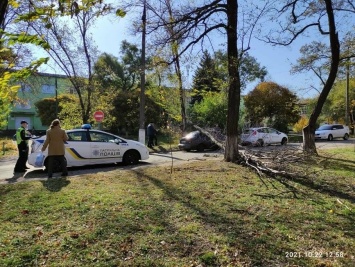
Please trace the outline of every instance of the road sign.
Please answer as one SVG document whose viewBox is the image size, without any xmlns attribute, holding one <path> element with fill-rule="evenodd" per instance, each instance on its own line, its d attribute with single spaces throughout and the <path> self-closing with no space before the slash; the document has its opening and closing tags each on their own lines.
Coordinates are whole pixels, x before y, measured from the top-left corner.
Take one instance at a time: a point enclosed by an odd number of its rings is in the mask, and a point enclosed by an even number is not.
<svg viewBox="0 0 355 267">
<path fill-rule="evenodd" d="M 103 111 L 99 110 L 97 111 L 95 111 L 94 114 L 94 119 L 98 122 L 102 122 L 104 118 L 104 114 Z"/>
</svg>

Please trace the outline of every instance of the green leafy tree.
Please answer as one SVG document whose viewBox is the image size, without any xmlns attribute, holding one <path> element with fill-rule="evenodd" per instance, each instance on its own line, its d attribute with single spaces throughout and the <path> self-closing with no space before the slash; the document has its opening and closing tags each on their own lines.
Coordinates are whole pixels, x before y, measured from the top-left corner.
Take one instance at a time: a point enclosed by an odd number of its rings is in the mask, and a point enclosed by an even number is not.
<svg viewBox="0 0 355 267">
<path fill-rule="evenodd" d="M 109 90 L 109 87 L 115 91 L 120 90 L 125 91 L 129 91 L 133 90 L 137 88 L 140 66 L 141 53 L 137 46 L 126 41 L 122 41 L 120 53 L 121 53 L 121 60 L 114 56 L 106 53 L 101 54 L 96 61 L 94 65 L 94 78 L 100 87 L 98 91 L 103 92 Z"/>
<path fill-rule="evenodd" d="M 106 53 L 102 53 L 98 58 L 94 66 L 94 78 L 98 86 L 98 91 L 101 93 L 111 89 L 115 91 L 123 88 L 124 72 L 122 65 L 119 62 L 117 58 L 112 55 Z"/>
<path fill-rule="evenodd" d="M 109 90 L 108 92 L 97 95 L 94 102 L 93 103 L 93 109 L 89 122 L 93 127 L 97 127 L 99 123 L 95 120 L 93 115 L 95 111 L 100 110 L 105 113 L 104 114 L 104 119 L 100 124 L 101 129 L 114 130 L 117 134 L 117 127 L 114 126 L 116 121 L 115 114 L 112 114 L 111 112 L 115 98 L 115 96 L 119 93 L 116 91 L 112 93 L 111 94 Z"/>
<path fill-rule="evenodd" d="M 191 101 L 192 104 L 199 102 L 203 99 L 203 95 L 207 92 L 219 92 L 220 90 L 217 81 L 223 76 L 217 71 L 217 67 L 214 60 L 208 51 L 204 51 L 198 68 L 196 69 L 195 74 L 193 78 L 193 87 L 192 85 L 193 91 Z"/>
<path fill-rule="evenodd" d="M 201 90 L 200 96 L 201 100 L 200 102 L 194 104 L 189 111 L 190 120 L 201 125 L 210 126 L 219 125 L 220 128 L 226 128 L 227 96 L 228 81 L 226 77 L 228 77 L 228 58 L 226 53 L 218 50 L 214 55 L 214 57 L 205 61 L 205 62 L 209 62 L 213 61 L 213 64 L 205 64 L 198 69 L 199 74 L 202 78 L 202 82 L 207 81 L 207 83 L 202 85 L 201 87 L 209 83 L 211 84 L 221 92 L 215 93 L 208 90 Z M 241 60 L 240 67 L 241 86 L 243 90 L 247 83 L 260 79 L 262 82 L 267 74 L 266 68 L 260 66 L 256 59 L 247 53 L 244 56 Z M 244 123 L 244 118 L 243 109 L 241 106 L 240 111 L 239 120 L 238 124 L 241 125 Z M 213 71 L 206 70 L 202 70 L 203 66 L 209 69 L 213 69 Z M 195 80 L 197 85 L 198 81 L 199 80 Z M 203 100 L 207 97 L 206 101 Z"/>
<path fill-rule="evenodd" d="M 139 99 L 140 94 L 139 89 L 135 91 L 123 92 L 118 92 L 114 99 L 112 103 L 111 110 L 109 110 L 110 114 L 115 118 L 111 127 L 111 131 L 116 132 L 126 133 L 126 135 L 138 132 L 139 124 Z M 159 127 L 166 125 L 167 119 L 167 114 L 162 114 L 162 108 L 150 98 L 146 96 L 145 107 L 146 113 L 145 115 L 148 121 L 155 123 Z"/>
<path fill-rule="evenodd" d="M 31 35 L 28 31 L 28 26 L 16 33 L 17 29 L 25 24 L 36 20 L 40 20 L 44 22 L 45 28 L 49 29 L 53 27 L 51 20 L 56 17 L 76 18 L 80 14 L 89 12 L 91 10 L 96 10 L 95 17 L 101 16 L 105 14 L 109 13 L 115 9 L 110 1 L 100 0 L 101 1 L 93 0 L 80 1 L 72 0 L 64 1 L 60 0 L 56 3 L 52 1 L 38 1 L 16 0 L 1 0 L 0 9 L 0 39 L 0 97 L 9 97 L 9 91 L 18 89 L 8 85 L 9 81 L 13 78 L 28 76 L 42 64 L 47 62 L 48 58 L 42 58 L 32 62 L 29 66 L 11 72 L 7 71 L 7 67 L 14 68 L 11 64 L 6 67 L 3 54 L 8 53 L 9 47 L 19 44 L 32 44 L 47 50 L 51 48 L 45 40 L 43 39 L 44 35 L 38 34 Z M 115 11 L 116 16 L 124 17 L 126 12 L 120 8 Z M 80 29 L 81 34 L 86 34 L 84 27 Z M 5 28 L 9 25 L 16 25 L 16 27 Z M 11 9 L 16 11 L 9 16 Z"/>
<path fill-rule="evenodd" d="M 171 122 L 176 123 L 180 123 L 182 122 L 180 106 L 179 95 L 180 92 L 175 88 L 155 85 L 156 84 L 149 84 L 146 91 L 146 94 L 148 98 L 155 102 L 156 105 L 159 106 L 159 109 L 162 116 L 167 116 Z"/>
<path fill-rule="evenodd" d="M 0 98 L 4 104 L 2 108 L 11 107 L 8 103 L 16 99 L 19 86 L 14 81 L 25 79 L 38 68 L 37 67 L 48 60 L 45 58 L 36 60 L 32 62 L 30 61 L 31 55 L 28 50 L 21 44 L 28 44 L 28 43 L 40 46 L 40 47 L 47 48 L 48 46 L 40 37 L 31 35 L 24 29 L 19 29 L 13 25 L 17 25 L 17 21 L 24 11 L 23 5 L 21 5 L 21 1 L 11 1 L 3 0 L 0 5 Z M 8 113 L 10 110 L 4 111 L 3 112 Z M 3 125 L 4 121 L 1 122 Z"/>
<path fill-rule="evenodd" d="M 145 13 L 142 18 L 144 27 L 148 29 L 149 35 L 153 35 L 150 39 L 151 42 L 150 47 L 155 50 L 152 54 L 154 55 L 152 58 L 152 66 L 154 66 L 154 71 L 159 81 L 157 86 L 162 86 L 162 73 L 169 72 L 169 76 L 167 80 L 169 81 L 169 87 L 175 87 L 179 91 L 180 113 L 181 122 L 180 129 L 184 132 L 187 124 L 186 105 L 185 82 L 183 64 L 186 63 L 186 59 L 182 56 L 181 51 L 184 47 L 182 45 L 184 41 L 183 37 L 179 35 L 180 28 L 174 22 L 177 18 L 179 16 L 175 9 L 176 7 L 176 2 L 169 0 L 165 0 L 161 1 L 156 1 L 145 6 L 155 15 L 149 17 L 149 23 L 145 23 L 146 18 Z M 162 39 L 169 39 L 168 43 L 165 41 L 161 42 Z M 161 25 L 158 29 L 155 25 Z"/>
<path fill-rule="evenodd" d="M 105 0 L 99 1 L 94 0 L 80 1 L 68 0 L 70 1 L 59 1 L 55 4 L 51 1 L 33 1 L 15 0 L 11 2 L 23 2 L 27 8 L 25 12 L 21 14 L 17 21 L 20 26 L 25 26 L 28 31 L 25 36 L 17 39 L 17 42 L 21 41 L 24 42 L 28 39 L 36 37 L 46 44 L 45 50 L 58 68 L 68 77 L 79 99 L 79 105 L 81 109 L 81 116 L 83 124 L 88 121 L 91 113 L 93 92 L 95 85 L 93 79 L 93 64 L 94 60 L 97 55 L 96 48 L 93 43 L 90 29 L 94 24 L 96 19 L 101 16 L 109 14 L 113 11 L 112 4 Z M 124 12 L 117 11 L 115 15 L 124 16 Z M 33 40 L 31 43 L 36 44 Z"/>
<path fill-rule="evenodd" d="M 355 110 L 353 106 L 351 104 L 352 101 L 355 101 L 355 80 L 350 78 L 349 82 L 349 114 L 346 113 L 346 82 L 347 81 L 343 80 L 336 82 L 331 92 L 330 93 L 328 98 L 330 102 L 329 109 L 327 113 L 327 116 L 331 118 L 335 121 L 345 123 L 345 119 L 347 115 L 349 119 L 349 115 L 351 113 L 355 114 Z M 322 113 L 324 113 L 324 110 L 322 110 Z"/>
<path fill-rule="evenodd" d="M 227 124 L 227 134 L 225 156 L 225 161 L 235 161 L 239 159 L 240 155 L 238 149 L 238 124 L 239 116 L 241 87 L 240 72 L 240 62 L 249 47 L 251 37 L 255 28 L 254 26 L 266 9 L 263 2 L 259 7 L 260 1 L 255 2 L 242 6 L 241 1 L 231 0 L 224 1 L 218 0 L 216 1 L 198 2 L 190 2 L 182 11 L 180 3 L 169 2 L 178 16 L 157 21 L 162 23 L 151 23 L 151 31 L 155 32 L 155 36 L 159 37 L 159 42 L 162 46 L 167 44 L 171 45 L 178 42 L 179 46 L 178 55 L 181 55 L 195 47 L 196 43 L 201 43 L 203 48 L 204 41 L 209 40 L 210 35 L 213 31 L 216 35 L 220 31 L 224 33 L 226 38 L 228 61 L 228 95 Z M 159 18 L 162 16 L 168 17 L 170 14 L 152 12 L 154 16 Z M 175 31 L 171 31 L 169 35 L 164 34 L 166 28 L 174 26 Z M 244 21 L 249 26 L 241 29 Z M 171 61 L 175 62 L 176 56 L 174 55 Z M 245 16 L 239 17 L 240 13 Z"/>
<path fill-rule="evenodd" d="M 117 121 L 116 117 L 117 113 L 112 113 L 112 106 L 115 106 L 114 101 L 117 95 L 123 92 L 134 92 L 139 86 L 137 78 L 139 74 L 140 61 L 140 51 L 136 46 L 126 41 L 123 41 L 121 47 L 121 59 L 105 53 L 100 55 L 94 66 L 94 77 L 96 88 L 93 92 L 93 110 L 102 110 L 105 114 L 105 118 L 102 124 L 103 128 L 112 130 L 117 132 L 117 128 L 123 128 L 119 125 L 118 127 L 116 121 Z M 120 117 L 130 113 L 129 109 L 121 112 Z"/>
<path fill-rule="evenodd" d="M 135 89 L 138 80 L 140 76 L 141 62 L 141 50 L 134 44 L 132 44 L 126 41 L 123 41 L 121 45 L 121 50 L 120 52 L 122 56 L 121 58 L 124 75 L 122 77 L 123 86 L 122 90 L 126 91 L 130 90 Z M 146 61 L 148 65 L 150 60 L 150 59 L 146 57 Z"/>
<path fill-rule="evenodd" d="M 189 111 L 191 121 L 195 123 L 204 127 L 213 127 L 217 126 L 225 132 L 226 127 L 227 105 L 227 97 L 226 92 L 208 92 L 204 94 L 203 99 L 200 103 L 196 103 L 192 106 L 190 106 Z M 241 130 L 245 122 L 245 110 L 244 101 L 242 100 L 240 107 L 238 125 L 239 129 Z"/>
<path fill-rule="evenodd" d="M 4 129 L 5 128 L 7 124 L 8 116 L 10 114 L 11 108 L 11 102 L 6 100 L 7 99 L 0 99 L 0 129 Z"/>
<path fill-rule="evenodd" d="M 191 121 L 199 125 L 206 127 L 212 127 L 217 126 L 222 129 L 226 128 L 227 103 L 227 97 L 225 93 L 221 92 L 222 93 L 214 92 L 208 92 L 203 95 L 203 99 L 199 102 L 198 102 L 191 106 L 189 112 Z"/>
<path fill-rule="evenodd" d="M 35 33 L 41 36 L 50 44 L 50 48 L 46 51 L 54 62 L 69 79 L 79 99 L 79 104 L 81 112 L 82 123 L 87 123 L 89 119 L 91 111 L 94 87 L 93 74 L 93 64 L 96 53 L 95 47 L 92 39 L 89 33 L 91 27 L 93 26 L 99 12 L 100 8 L 83 10 L 72 19 L 73 27 L 68 26 L 65 22 L 66 17 L 50 17 L 44 19 L 40 17 L 36 20 L 33 20 L 28 23 L 28 27 Z"/>
<path fill-rule="evenodd" d="M 273 82 L 263 82 L 259 84 L 249 93 L 244 98 L 247 116 L 252 125 L 259 125 L 266 120 L 269 126 L 273 126 L 281 131 L 288 132 L 288 125 L 296 123 L 300 117 L 299 112 L 298 100 L 297 96 L 288 89 Z"/>
<path fill-rule="evenodd" d="M 353 118 L 353 114 L 355 114 L 355 106 L 351 103 L 355 102 L 355 80 L 350 78 L 349 83 L 349 114 L 346 114 L 345 108 L 346 104 L 346 80 L 339 80 L 334 84 L 333 88 L 323 106 L 322 111 L 318 118 L 316 126 L 323 123 L 331 123 L 336 122 L 341 123 L 345 123 L 345 117 L 349 115 L 350 120 L 350 124 L 352 124 Z M 307 116 L 310 116 L 316 104 L 318 96 L 315 97 L 307 101 L 308 111 Z"/>
<path fill-rule="evenodd" d="M 39 118 L 40 118 L 42 125 L 50 125 L 52 120 L 56 119 L 55 113 L 56 105 L 56 99 L 54 98 L 46 98 L 36 102 L 35 105 L 37 112 Z"/>
<path fill-rule="evenodd" d="M 239 65 L 241 84 L 241 89 L 244 90 L 249 82 L 253 82 L 257 80 L 263 82 L 267 74 L 266 67 L 260 65 L 256 58 L 249 55 L 246 51 L 240 61 L 240 67 Z M 222 51 L 217 51 L 214 56 L 215 65 L 219 74 L 219 78 L 218 85 L 220 89 L 226 91 L 228 83 L 227 76 L 228 78 L 228 56 L 226 52 Z"/>
<path fill-rule="evenodd" d="M 43 125 L 50 125 L 53 120 L 56 119 L 56 106 L 58 101 L 58 117 L 62 122 L 63 125 L 70 126 L 70 128 L 80 125 L 81 120 L 79 115 L 80 111 L 79 103 L 77 97 L 71 94 L 62 94 L 57 97 L 57 101 L 55 98 L 45 98 L 35 103 L 36 110 L 39 117 Z"/>
<path fill-rule="evenodd" d="M 77 114 L 80 114 L 81 110 L 79 103 L 79 99 L 73 95 L 69 95 L 64 97 L 63 100 L 61 98 L 60 106 L 61 108 L 58 114 L 58 118 L 61 120 L 62 127 L 65 129 L 70 129 L 77 128 L 81 127 L 82 123 L 82 118 Z"/>
<path fill-rule="evenodd" d="M 312 38 L 309 45 L 304 46 L 304 51 L 309 55 L 301 59 L 301 70 L 312 71 L 321 81 L 321 89 L 315 106 L 309 118 L 309 123 L 303 130 L 303 149 L 306 153 L 313 154 L 317 154 L 314 136 L 318 120 L 328 96 L 337 78 L 339 67 L 343 59 L 349 58 L 349 55 L 343 58 L 341 50 L 341 36 L 346 36 L 351 33 L 354 23 L 353 17 L 355 12 L 355 7 L 352 1 L 331 1 L 333 0 L 315 1 L 296 0 L 291 3 L 275 2 L 275 8 L 271 18 L 280 27 L 275 27 L 267 33 L 265 38 L 271 43 L 286 46 L 291 44 L 296 40 L 306 35 Z M 326 41 L 322 43 L 318 41 L 311 43 L 315 38 L 320 39 Z M 339 31 L 343 33 L 339 36 Z"/>
</svg>

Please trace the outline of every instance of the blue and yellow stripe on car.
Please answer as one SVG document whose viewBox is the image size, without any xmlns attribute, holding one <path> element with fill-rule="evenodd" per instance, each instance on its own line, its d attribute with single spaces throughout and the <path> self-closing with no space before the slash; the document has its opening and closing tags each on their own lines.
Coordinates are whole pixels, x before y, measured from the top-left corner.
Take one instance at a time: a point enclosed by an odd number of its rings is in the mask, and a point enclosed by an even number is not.
<svg viewBox="0 0 355 267">
<path fill-rule="evenodd" d="M 73 158 L 77 160 L 85 159 L 89 159 L 87 158 L 86 158 L 80 155 L 74 148 L 70 148 L 66 147 L 66 150 L 72 157 Z"/>
</svg>

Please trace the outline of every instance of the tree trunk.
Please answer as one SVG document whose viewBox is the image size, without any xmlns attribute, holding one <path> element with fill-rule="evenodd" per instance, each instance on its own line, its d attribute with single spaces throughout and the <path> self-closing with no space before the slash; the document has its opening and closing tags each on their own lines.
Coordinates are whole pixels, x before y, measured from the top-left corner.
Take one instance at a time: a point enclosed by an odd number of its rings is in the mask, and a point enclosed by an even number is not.
<svg viewBox="0 0 355 267">
<path fill-rule="evenodd" d="M 309 124 L 303 129 L 303 150 L 308 154 L 317 154 L 316 146 L 315 145 L 315 141 L 314 137 L 315 137 L 314 133 L 315 131 L 315 127 L 310 127 L 313 125 Z"/>
<path fill-rule="evenodd" d="M 185 103 L 185 99 L 183 86 L 182 81 L 182 77 L 180 65 L 179 56 L 176 56 L 176 64 L 175 62 L 176 69 L 176 73 L 178 77 L 179 94 L 180 100 L 180 104 L 182 123 L 182 132 L 185 132 L 186 126 L 186 116 Z"/>
<path fill-rule="evenodd" d="M 340 58 L 340 46 L 336 29 L 332 4 L 332 0 L 324 0 L 326 7 L 327 14 L 328 18 L 329 30 L 329 37 L 331 49 L 331 55 L 332 59 L 331 63 L 330 70 L 327 80 L 319 96 L 318 100 L 309 120 L 309 124 L 303 129 L 303 148 L 304 152 L 312 154 L 317 154 L 315 143 L 314 135 L 316 127 L 316 123 L 319 116 L 322 110 L 322 108 L 331 90 L 337 75 Z"/>
<path fill-rule="evenodd" d="M 240 86 L 239 63 L 237 41 L 237 26 L 238 0 L 227 0 L 227 12 L 228 22 L 227 27 L 228 61 L 229 84 L 228 95 L 227 127 L 227 138 L 226 143 L 225 154 L 224 159 L 229 162 L 231 161 L 233 162 L 239 159 L 239 155 L 237 139 L 238 133 L 239 110 L 240 104 Z"/>
<path fill-rule="evenodd" d="M 8 4 L 8 0 L 1 0 L 0 7 L 0 28 L 2 28 L 5 18 L 5 15 L 7 10 Z"/>
<path fill-rule="evenodd" d="M 185 132 L 186 126 L 186 117 L 185 100 L 185 96 L 183 86 L 182 78 L 182 74 L 180 64 L 180 56 L 178 51 L 179 45 L 179 40 L 175 40 L 172 45 L 172 48 L 171 46 L 173 56 L 175 59 L 175 72 L 178 78 L 179 97 L 180 99 L 180 111 L 182 122 L 182 126 L 181 128 L 182 132 Z M 169 14 L 170 20 L 173 21 L 174 17 L 171 5 L 171 1 L 170 0 L 166 1 L 166 2 Z M 167 26 L 167 30 L 170 36 L 175 36 L 176 34 L 174 30 L 173 26 Z"/>
</svg>

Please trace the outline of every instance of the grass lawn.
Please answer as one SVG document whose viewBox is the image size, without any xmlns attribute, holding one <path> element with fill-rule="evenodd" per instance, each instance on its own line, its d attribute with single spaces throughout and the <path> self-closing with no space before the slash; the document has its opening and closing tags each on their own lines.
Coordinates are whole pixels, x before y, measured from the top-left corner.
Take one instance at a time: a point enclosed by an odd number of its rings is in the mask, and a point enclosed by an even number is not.
<svg viewBox="0 0 355 267">
<path fill-rule="evenodd" d="M 352 147 L 347 149 L 320 151 L 320 156 L 309 164 L 310 177 L 280 182 L 272 178 L 259 178 L 256 173 L 238 165 L 214 159 L 174 166 L 172 174 L 170 166 L 124 170 L 120 169 L 93 175 L 26 182 L 0 186 L 0 266 L 172 266 L 320 266 L 355 266 L 355 153 Z"/>
</svg>

